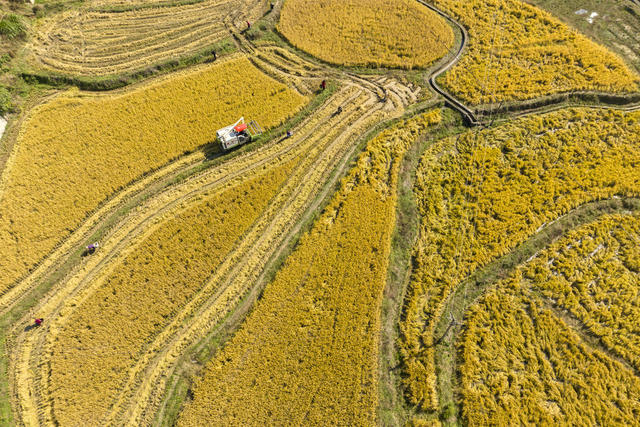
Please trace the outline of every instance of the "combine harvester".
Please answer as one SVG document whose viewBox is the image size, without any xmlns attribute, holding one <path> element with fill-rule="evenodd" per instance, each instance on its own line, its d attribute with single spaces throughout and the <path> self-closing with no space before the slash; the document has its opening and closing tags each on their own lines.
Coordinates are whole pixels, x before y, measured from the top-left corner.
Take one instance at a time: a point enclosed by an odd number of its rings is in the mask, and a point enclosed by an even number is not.
<svg viewBox="0 0 640 427">
<path fill-rule="evenodd" d="M 246 124 L 242 116 L 235 124 L 219 129 L 216 133 L 223 150 L 226 151 L 249 142 L 255 137 L 263 133 L 262 128 L 258 125 L 256 121 L 252 121 Z"/>
</svg>

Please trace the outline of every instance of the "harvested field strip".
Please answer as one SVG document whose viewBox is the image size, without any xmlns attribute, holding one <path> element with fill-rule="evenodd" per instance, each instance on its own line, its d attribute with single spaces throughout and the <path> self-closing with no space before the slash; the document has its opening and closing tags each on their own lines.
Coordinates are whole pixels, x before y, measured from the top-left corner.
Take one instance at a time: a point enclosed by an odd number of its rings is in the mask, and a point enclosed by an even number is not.
<svg viewBox="0 0 640 427">
<path fill-rule="evenodd" d="M 51 351 L 50 372 L 50 394 L 54 410 L 54 421 L 64 425 L 76 425 L 87 419 L 101 420 L 121 385 L 129 367 L 138 359 L 140 344 L 146 342 L 169 322 L 180 308 L 191 299 L 241 236 L 261 214 L 294 167 L 295 159 L 213 196 L 205 197 L 171 219 L 160 224 L 155 231 L 140 241 L 110 274 L 96 278 L 101 284 L 93 294 L 76 306 L 59 329 L 52 327 L 49 333 L 55 337 Z M 86 389 L 93 389 L 93 393 L 86 393 Z"/>
<path fill-rule="evenodd" d="M 104 96 L 68 95 L 56 98 L 33 111 L 20 132 L 16 149 L 4 172 L 0 187 L 0 291 L 4 292 L 75 228 L 83 218 L 113 193 L 145 173 L 188 151 L 201 146 L 214 139 L 216 130 L 243 115 L 257 120 L 265 129 L 277 125 L 300 109 L 306 99 L 259 72 L 247 59 L 236 57 L 224 63 L 208 66 L 115 95 Z"/>
<path fill-rule="evenodd" d="M 637 92 L 639 79 L 619 57 L 570 28 L 546 12 L 519 0 L 477 0 L 462 2 L 454 0 L 434 0 L 434 5 L 450 13 L 466 27 L 469 33 L 468 48 L 458 63 L 444 75 L 442 82 L 444 86 L 463 101 L 474 105 L 531 99 L 542 96 L 579 90 L 589 90 L 614 93 L 624 93 Z"/>
<path fill-rule="evenodd" d="M 432 11 L 414 1 L 408 0 L 397 0 L 391 3 L 380 0 L 287 0 L 282 7 L 278 30 L 296 47 L 330 63 L 352 66 L 383 66 L 407 68 L 425 67 L 447 54 L 453 43 L 455 35 L 444 19 Z"/>
<path fill-rule="evenodd" d="M 226 282 L 229 289 L 220 290 L 213 300 L 198 310 L 198 304 L 189 304 L 183 315 L 177 314 L 176 319 L 189 322 L 180 330 L 180 322 L 174 322 L 173 330 L 171 325 L 165 334 L 167 339 L 171 338 L 172 346 L 165 351 L 148 350 L 155 360 L 141 358 L 138 374 L 131 372 L 130 384 L 136 387 L 143 387 L 143 396 L 139 399 L 140 395 L 123 395 L 113 409 L 109 419 L 126 420 L 133 416 L 148 419 L 153 416 L 152 410 L 146 410 L 146 405 L 157 405 L 163 389 L 160 385 L 166 380 L 167 369 L 171 369 L 181 350 L 202 336 L 208 328 L 227 312 L 242 295 L 255 279 L 250 278 L 260 276 L 265 263 L 280 242 L 287 234 L 286 230 L 291 229 L 300 215 L 311 202 L 332 170 L 353 148 L 352 144 L 357 135 L 381 117 L 374 112 L 385 105 L 371 109 L 361 108 L 362 100 L 356 100 L 351 94 L 358 95 L 349 89 L 324 107 L 323 112 L 317 117 L 313 117 L 290 139 L 278 144 L 259 149 L 230 163 L 189 183 L 185 188 L 208 188 L 196 183 L 212 182 L 213 176 L 226 176 L 225 169 L 234 170 L 239 164 L 259 168 L 261 163 L 257 160 L 267 152 L 288 152 L 287 145 L 293 148 L 303 143 L 314 145 L 312 135 L 316 135 L 319 126 L 332 132 L 321 138 L 333 142 L 328 150 L 317 146 L 316 153 L 323 153 L 322 160 L 325 164 L 316 162 L 309 170 L 313 174 L 305 177 L 303 186 L 290 191 L 292 199 L 284 205 L 290 207 L 272 221 L 265 219 L 262 226 L 254 225 L 253 237 L 248 237 L 246 248 L 238 252 L 235 258 L 229 260 L 220 270 L 228 271 Z M 48 412 L 46 406 L 42 406 L 36 401 L 44 401 L 34 391 L 41 387 L 33 385 L 29 376 L 23 377 L 31 368 L 39 373 L 38 378 L 47 378 L 47 373 L 39 368 L 40 347 L 45 343 L 41 338 L 27 337 L 27 342 L 22 341 L 25 337 L 19 337 L 16 348 L 23 347 L 23 351 L 20 364 L 15 372 L 17 376 L 16 383 L 24 385 L 24 398 L 33 402 L 23 406 L 27 413 L 23 414 L 26 418 Z M 69 298 L 63 295 L 78 295 L 75 300 L 80 303 L 84 297 L 80 294 L 90 295 L 92 291 L 82 289 L 94 281 L 94 274 L 102 274 L 92 268 L 83 268 L 79 275 L 56 293 L 54 298 L 49 301 L 39 309 L 51 314 L 52 319 L 63 306 L 62 301 Z M 211 282 L 199 294 L 200 304 L 221 288 L 218 283 Z M 259 247 L 258 253 L 265 253 L 264 257 L 250 258 L 247 266 L 241 265 L 240 272 L 238 260 L 246 261 L 248 248 Z M 340 103 L 344 106 L 343 114 L 337 116 L 333 114 Z M 156 339 L 159 349 L 163 349 L 166 345 L 160 337 Z M 349 122 L 336 127 L 332 122 L 346 120 L 348 117 Z M 161 363 L 160 368 L 146 372 L 145 376 L 139 375 Z M 127 234 L 119 230 L 117 234 L 123 236 Z M 145 368 L 145 363 L 152 364 L 151 368 Z M 151 396 L 148 401 L 143 399 L 145 395 Z M 109 260 L 109 264 L 97 264 L 104 266 L 115 263 Z M 346 102 L 351 97 L 354 102 Z M 87 280 L 82 279 L 88 273 Z M 105 248 L 106 253 L 112 250 Z M 20 354 L 20 350 L 16 350 L 16 354 Z M 194 311 L 201 314 L 193 315 Z M 172 199 L 163 197 L 167 201 Z M 18 400 L 25 400 L 22 396 Z M 141 383 L 143 377 L 145 382 Z"/>
<path fill-rule="evenodd" d="M 453 291 L 466 277 L 498 257 L 503 256 L 545 224 L 587 202 L 617 196 L 633 197 L 640 193 L 640 182 L 636 168 L 640 158 L 640 151 L 634 141 L 640 130 L 640 114 L 581 109 L 572 109 L 515 120 L 512 124 L 476 132 L 471 131 L 454 138 L 448 138 L 430 147 L 423 156 L 416 185 L 418 205 L 422 217 L 419 238 L 414 251 L 415 263 L 405 305 L 405 317 L 401 324 L 401 352 L 408 396 L 412 402 L 426 409 L 438 409 L 434 358 L 435 328 L 444 313 L 445 303 Z"/>
<path fill-rule="evenodd" d="M 210 46 L 228 36 L 222 20 L 232 11 L 239 16 L 239 22 L 256 20 L 268 6 L 264 0 L 249 0 L 239 3 L 226 0 L 206 0 L 196 3 L 169 7 L 149 8 L 121 12 L 115 11 L 98 11 L 87 9 L 75 10 L 54 16 L 40 26 L 30 47 L 33 54 L 32 63 L 57 71 L 82 75 L 106 75 L 139 70 L 169 59 L 178 59 Z"/>
<path fill-rule="evenodd" d="M 199 3 L 206 0 L 90 0 L 90 9 L 96 11 L 118 11 L 123 12 L 129 10 L 163 7 L 174 7 L 177 5 L 182 5 Z"/>
<path fill-rule="evenodd" d="M 430 126 L 441 119 L 437 111 L 399 123 L 372 140 L 347 177 L 343 179 L 340 190 L 270 284 L 266 287 L 263 297 L 240 330 L 223 351 L 208 367 L 203 380 L 196 386 L 194 399 L 184 411 L 179 425 L 200 425 L 207 422 L 216 424 L 263 425 L 267 423 L 326 423 L 369 424 L 375 421 L 377 340 L 378 313 L 382 289 L 385 283 L 391 232 L 394 222 L 397 174 L 400 161 L 408 145 Z"/>
</svg>

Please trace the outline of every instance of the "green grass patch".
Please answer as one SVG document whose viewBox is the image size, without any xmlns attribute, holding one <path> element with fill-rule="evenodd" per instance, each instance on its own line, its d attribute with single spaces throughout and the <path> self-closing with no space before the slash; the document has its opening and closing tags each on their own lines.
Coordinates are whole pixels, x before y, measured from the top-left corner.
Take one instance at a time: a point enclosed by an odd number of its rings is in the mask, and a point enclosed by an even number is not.
<svg viewBox="0 0 640 427">
<path fill-rule="evenodd" d="M 27 33 L 27 29 L 26 25 L 24 21 L 21 17 L 17 15 L 12 13 L 8 13 L 0 19 L 0 34 L 6 39 L 11 40 L 19 38 L 21 39 L 25 38 Z"/>
</svg>

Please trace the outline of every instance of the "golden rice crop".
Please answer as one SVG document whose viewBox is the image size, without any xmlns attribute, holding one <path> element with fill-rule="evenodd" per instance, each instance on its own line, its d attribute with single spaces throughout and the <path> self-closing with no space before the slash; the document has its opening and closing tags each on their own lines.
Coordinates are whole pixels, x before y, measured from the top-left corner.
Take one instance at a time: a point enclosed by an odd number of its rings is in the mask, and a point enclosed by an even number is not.
<svg viewBox="0 0 640 427">
<path fill-rule="evenodd" d="M 405 304 L 406 317 L 401 326 L 401 350 L 404 362 L 404 381 L 409 399 L 424 408 L 437 408 L 433 343 L 435 326 L 443 312 L 443 304 L 454 288 L 467 276 L 510 250 L 536 232 L 538 228 L 586 202 L 621 195 L 637 195 L 640 189 L 640 177 L 637 172 L 640 153 L 636 138 L 640 131 L 640 114 L 596 110 L 572 109 L 517 120 L 497 128 L 468 132 L 456 137 L 448 138 L 430 147 L 424 154 L 417 174 L 416 191 L 419 209 L 422 217 L 419 238 L 414 249 L 415 265 Z"/>
<path fill-rule="evenodd" d="M 57 402 L 51 396 L 62 386 L 67 393 L 62 398 L 82 407 L 81 412 L 102 411 L 107 406 L 106 412 L 93 414 L 104 424 L 147 424 L 148 417 L 155 412 L 167 380 L 167 372 L 171 370 L 186 347 L 203 336 L 231 310 L 253 285 L 263 271 L 267 262 L 324 186 L 335 166 L 347 154 L 359 135 L 380 117 L 361 107 L 363 103 L 370 102 L 373 95 L 353 86 L 347 86 L 333 97 L 291 137 L 278 144 L 269 144 L 241 155 L 151 199 L 105 240 L 97 258 L 91 257 L 81 270 L 63 283 L 38 311 L 39 315 L 50 318 L 46 351 L 34 341 L 35 335 L 28 335 L 25 343 L 13 350 L 17 388 L 23 410 L 21 416 L 26 420 L 33 419 L 45 424 L 54 422 L 50 415 L 51 402 Z M 93 338 L 83 334 L 84 330 L 68 324 L 82 318 L 76 311 L 84 311 L 86 304 L 101 305 L 103 300 L 92 295 L 111 295 L 103 290 L 106 285 L 118 294 L 131 294 L 130 289 L 146 288 L 149 267 L 134 262 L 126 265 L 130 248 L 104 264 L 104 257 L 116 248 L 123 237 L 136 232 L 138 220 L 148 223 L 145 219 L 172 200 L 180 200 L 182 195 L 216 191 L 237 179 L 262 170 L 269 171 L 276 166 L 295 158 L 299 159 L 283 184 L 259 216 L 226 253 L 222 262 L 212 269 L 205 264 L 205 271 L 189 273 L 187 281 L 206 273 L 207 279 L 202 284 L 190 283 L 185 287 L 194 290 L 161 324 L 146 327 L 146 339 L 138 339 L 132 334 L 120 339 L 134 338 L 122 345 L 123 351 L 135 351 L 135 357 L 117 359 L 117 378 L 96 391 L 97 396 L 84 396 L 89 391 L 67 383 L 57 374 L 58 382 L 49 381 L 53 370 L 48 354 L 66 348 L 61 341 L 70 334 L 57 334 L 61 326 L 66 330 L 72 330 L 88 344 L 81 348 L 76 345 L 72 359 L 77 360 L 92 359 L 104 346 L 104 337 Z M 154 298 L 137 298 L 135 306 L 129 308 L 127 316 L 114 315 L 114 321 L 124 329 L 140 329 L 131 323 L 156 310 Z M 37 358 L 47 369 L 40 372 L 41 380 L 26 373 L 22 366 Z M 112 372 L 112 365 L 105 363 L 89 369 L 96 379 Z M 173 293 L 172 287 L 185 288 L 184 282 L 168 278 L 159 285 L 168 293 Z M 182 259 L 186 251 L 175 250 L 163 259 L 155 255 L 151 262 L 168 263 L 175 257 Z M 202 220 L 182 218 L 181 225 L 202 227 Z M 123 272 L 127 280 L 113 281 L 111 272 Z M 190 246 L 201 243 L 186 237 L 180 244 Z M 135 248 L 154 246 L 144 231 L 145 242 Z M 253 190 L 241 195 L 252 204 Z M 346 105 L 342 114 L 334 115 L 337 105 Z M 193 262 L 188 267 L 202 270 L 203 263 Z M 64 296 L 80 288 L 84 290 L 70 298 Z M 36 407 L 48 407 L 47 411 L 33 412 Z M 184 291 L 177 289 L 174 293 L 181 299 Z M 66 364 L 54 366 L 65 372 Z M 114 312 L 107 306 L 105 316 Z M 255 190 L 265 197 L 263 188 Z M 164 220 L 155 215 L 156 222 Z M 73 393 L 82 393 L 77 399 Z"/>
<path fill-rule="evenodd" d="M 160 166 L 184 152 L 194 149 L 214 140 L 217 128 L 234 122 L 242 115 L 249 119 L 255 119 L 264 127 L 268 128 L 280 123 L 300 109 L 306 99 L 260 72 L 246 58 L 236 58 L 227 62 L 176 75 L 133 90 L 107 96 L 95 96 L 72 92 L 60 96 L 36 108 L 21 129 L 13 158 L 2 179 L 0 206 L 0 292 L 5 290 L 75 228 L 85 216 L 107 197 L 144 173 Z"/>
<path fill-rule="evenodd" d="M 480 299 L 467 314 L 461 351 L 462 410 L 465 423 L 472 425 L 635 425 L 640 413 L 640 381 L 633 371 L 584 342 L 563 320 L 544 307 L 542 301 L 518 286 L 516 278 L 499 284 L 496 289 Z"/>
<path fill-rule="evenodd" d="M 473 104 L 493 103 L 502 101 L 530 99 L 541 96 L 578 90 L 592 90 L 617 93 L 633 92 L 638 90 L 638 77 L 634 75 L 622 60 L 611 52 L 570 28 L 546 12 L 519 0 L 435 0 L 434 4 L 456 17 L 468 30 L 470 38 L 468 46 L 460 61 L 444 76 L 443 83 L 451 92 L 464 101 Z"/>
<path fill-rule="evenodd" d="M 56 14 L 38 23 L 28 50 L 30 61 L 39 66 L 56 71 L 90 76 L 115 74 L 140 70 L 167 61 L 175 61 L 210 47 L 228 36 L 223 19 L 233 12 L 255 21 L 269 5 L 266 0 L 204 0 L 199 2 L 183 4 L 167 1 L 163 7 L 147 7 L 122 11 L 105 8 L 80 8 Z M 245 25 L 243 20 L 237 24 Z"/>
<path fill-rule="evenodd" d="M 227 346 L 207 367 L 204 376 L 195 387 L 193 401 L 188 404 L 181 416 L 178 425 L 357 424 L 374 424 L 376 416 L 379 313 L 395 216 L 396 195 L 395 191 L 400 161 L 409 144 L 430 126 L 441 119 L 438 110 L 398 124 L 372 140 L 310 232 L 303 236 L 297 248 L 265 290 L 263 296 L 244 324 Z"/>
<path fill-rule="evenodd" d="M 617 215 L 607 217 L 574 231 L 539 254 L 522 271 L 521 286 L 534 291 L 560 307 L 567 310 L 586 327 L 592 335 L 598 338 L 603 345 L 636 369 L 640 371 L 640 302 L 638 298 L 638 286 L 640 276 L 640 216 Z"/>
<path fill-rule="evenodd" d="M 286 0 L 283 6 L 278 29 L 295 46 L 319 58 L 332 63 L 347 65 L 385 66 L 402 68 L 425 67 L 445 55 L 453 45 L 454 37 L 452 30 L 443 18 L 424 6 L 412 0 L 398 0 L 391 3 L 383 0 Z"/>
<path fill-rule="evenodd" d="M 56 336 L 50 363 L 50 390 L 55 419 L 62 425 L 80 425 L 86 419 L 100 420 L 105 414 L 122 385 L 129 368 L 137 359 L 143 346 L 170 321 L 177 310 L 190 301 L 238 240 L 261 214 L 270 199 L 287 178 L 295 164 L 294 160 L 249 179 L 234 187 L 191 204 L 188 208 L 163 224 L 138 244 L 136 250 L 129 254 L 114 271 L 105 278 L 99 289 L 75 308 Z"/>
</svg>

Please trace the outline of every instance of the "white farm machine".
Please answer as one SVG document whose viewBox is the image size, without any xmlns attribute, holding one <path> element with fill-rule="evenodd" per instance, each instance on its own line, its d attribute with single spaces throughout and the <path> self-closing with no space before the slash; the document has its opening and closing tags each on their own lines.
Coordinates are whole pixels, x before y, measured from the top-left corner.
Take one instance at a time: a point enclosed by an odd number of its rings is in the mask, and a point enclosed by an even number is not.
<svg viewBox="0 0 640 427">
<path fill-rule="evenodd" d="M 262 129 L 257 122 L 253 121 L 245 124 L 244 117 L 241 117 L 235 124 L 227 126 L 217 131 L 216 133 L 223 150 L 226 151 L 237 146 L 250 142 L 253 138 L 263 133 Z"/>
</svg>

